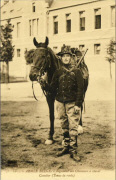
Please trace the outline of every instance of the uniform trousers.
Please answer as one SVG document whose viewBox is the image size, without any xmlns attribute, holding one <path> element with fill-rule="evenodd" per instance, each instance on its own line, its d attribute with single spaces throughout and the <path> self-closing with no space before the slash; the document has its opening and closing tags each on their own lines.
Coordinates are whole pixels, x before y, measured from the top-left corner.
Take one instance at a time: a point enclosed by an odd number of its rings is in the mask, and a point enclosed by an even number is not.
<svg viewBox="0 0 116 180">
<path fill-rule="evenodd" d="M 78 147 L 77 146 L 77 142 L 78 130 L 78 126 L 81 115 L 81 109 L 77 112 L 79 113 L 75 113 L 74 109 L 75 103 L 76 102 L 62 103 L 57 101 L 57 103 L 56 108 L 57 106 L 58 117 L 60 120 L 61 121 L 62 133 L 64 137 L 64 146 L 67 147 L 65 146 L 70 146 L 70 148 Z"/>
</svg>

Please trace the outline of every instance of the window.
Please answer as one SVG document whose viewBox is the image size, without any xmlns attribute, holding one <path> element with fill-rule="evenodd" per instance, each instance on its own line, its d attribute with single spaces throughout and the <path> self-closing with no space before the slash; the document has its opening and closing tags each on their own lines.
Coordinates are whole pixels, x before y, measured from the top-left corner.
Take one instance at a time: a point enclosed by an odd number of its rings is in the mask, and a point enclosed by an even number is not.
<svg viewBox="0 0 116 180">
<path fill-rule="evenodd" d="M 33 20 L 29 20 L 29 36 L 30 36 L 34 35 L 32 36 L 37 35 L 39 34 L 39 19 L 31 19 Z"/>
<path fill-rule="evenodd" d="M 35 12 L 36 8 L 35 7 L 35 3 L 32 3 L 32 12 Z"/>
<path fill-rule="evenodd" d="M 66 14 L 66 32 L 71 32 L 71 14 Z"/>
<path fill-rule="evenodd" d="M 100 54 L 101 49 L 100 44 L 95 44 L 94 47 L 94 54 Z"/>
<path fill-rule="evenodd" d="M 33 35 L 32 34 L 31 29 L 31 20 L 29 20 L 29 36 Z"/>
<path fill-rule="evenodd" d="M 33 19 L 32 22 L 32 35 L 36 35 L 36 29 L 37 31 L 36 27 L 37 28 L 36 24 L 37 20 L 35 19 Z"/>
<path fill-rule="evenodd" d="M 21 23 L 19 21 L 17 24 L 17 37 L 20 37 L 20 29 Z"/>
<path fill-rule="evenodd" d="M 101 29 L 101 9 L 95 9 L 95 29 Z"/>
<path fill-rule="evenodd" d="M 111 26 L 114 27 L 115 27 L 115 6 L 112 6 L 111 9 Z"/>
<path fill-rule="evenodd" d="M 37 19 L 37 36 L 39 33 L 39 19 Z"/>
<path fill-rule="evenodd" d="M 54 34 L 58 34 L 58 16 L 54 16 L 53 18 L 54 30 Z"/>
<path fill-rule="evenodd" d="M 85 45 L 79 45 L 79 49 L 82 53 L 83 55 L 85 51 Z"/>
<path fill-rule="evenodd" d="M 21 57 L 21 53 L 20 55 L 21 52 L 20 49 L 17 49 L 17 57 Z"/>
<path fill-rule="evenodd" d="M 85 29 L 85 11 L 81 11 L 80 13 L 79 11 L 80 21 L 80 31 L 84 31 Z"/>
</svg>

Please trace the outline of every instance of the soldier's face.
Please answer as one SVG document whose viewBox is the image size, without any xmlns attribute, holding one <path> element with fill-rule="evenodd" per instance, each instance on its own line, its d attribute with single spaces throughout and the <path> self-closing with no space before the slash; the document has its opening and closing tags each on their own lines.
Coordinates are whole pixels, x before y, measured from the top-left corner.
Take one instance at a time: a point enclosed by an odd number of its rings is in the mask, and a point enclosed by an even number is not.
<svg viewBox="0 0 116 180">
<path fill-rule="evenodd" d="M 69 54 L 63 54 L 62 57 L 62 62 L 65 64 L 69 64 L 71 60 L 71 55 Z"/>
</svg>

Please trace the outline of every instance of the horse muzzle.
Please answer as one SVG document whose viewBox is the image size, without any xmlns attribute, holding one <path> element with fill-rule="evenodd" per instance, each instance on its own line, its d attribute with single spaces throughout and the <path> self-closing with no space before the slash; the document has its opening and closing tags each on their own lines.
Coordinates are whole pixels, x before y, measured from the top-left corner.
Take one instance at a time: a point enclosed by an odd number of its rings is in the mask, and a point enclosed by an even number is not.
<svg viewBox="0 0 116 180">
<path fill-rule="evenodd" d="M 46 74 L 45 70 L 42 68 L 39 69 L 34 66 L 32 66 L 31 69 L 29 76 L 30 80 L 33 81 L 38 81 L 38 79 L 45 76 Z"/>
<path fill-rule="evenodd" d="M 35 72 L 34 74 L 30 73 L 29 76 L 30 80 L 33 81 L 37 81 L 37 74 Z"/>
</svg>

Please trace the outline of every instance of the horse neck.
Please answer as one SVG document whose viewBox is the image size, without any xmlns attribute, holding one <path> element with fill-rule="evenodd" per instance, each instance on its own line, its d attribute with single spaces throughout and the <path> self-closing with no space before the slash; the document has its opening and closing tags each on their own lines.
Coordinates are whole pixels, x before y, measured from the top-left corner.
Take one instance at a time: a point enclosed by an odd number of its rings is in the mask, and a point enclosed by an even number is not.
<svg viewBox="0 0 116 180">
<path fill-rule="evenodd" d="M 48 47 L 49 53 L 50 53 L 51 61 L 51 70 L 55 72 L 56 69 L 59 69 L 60 65 L 60 61 L 56 55 L 51 48 Z"/>
<path fill-rule="evenodd" d="M 59 60 L 55 54 L 51 49 L 52 48 L 48 48 L 50 54 L 51 60 L 50 58 L 51 63 L 50 61 L 50 66 L 48 70 L 48 78 L 50 82 L 52 78 L 54 73 L 58 68 L 59 70 L 60 65 L 60 61 Z"/>
</svg>

